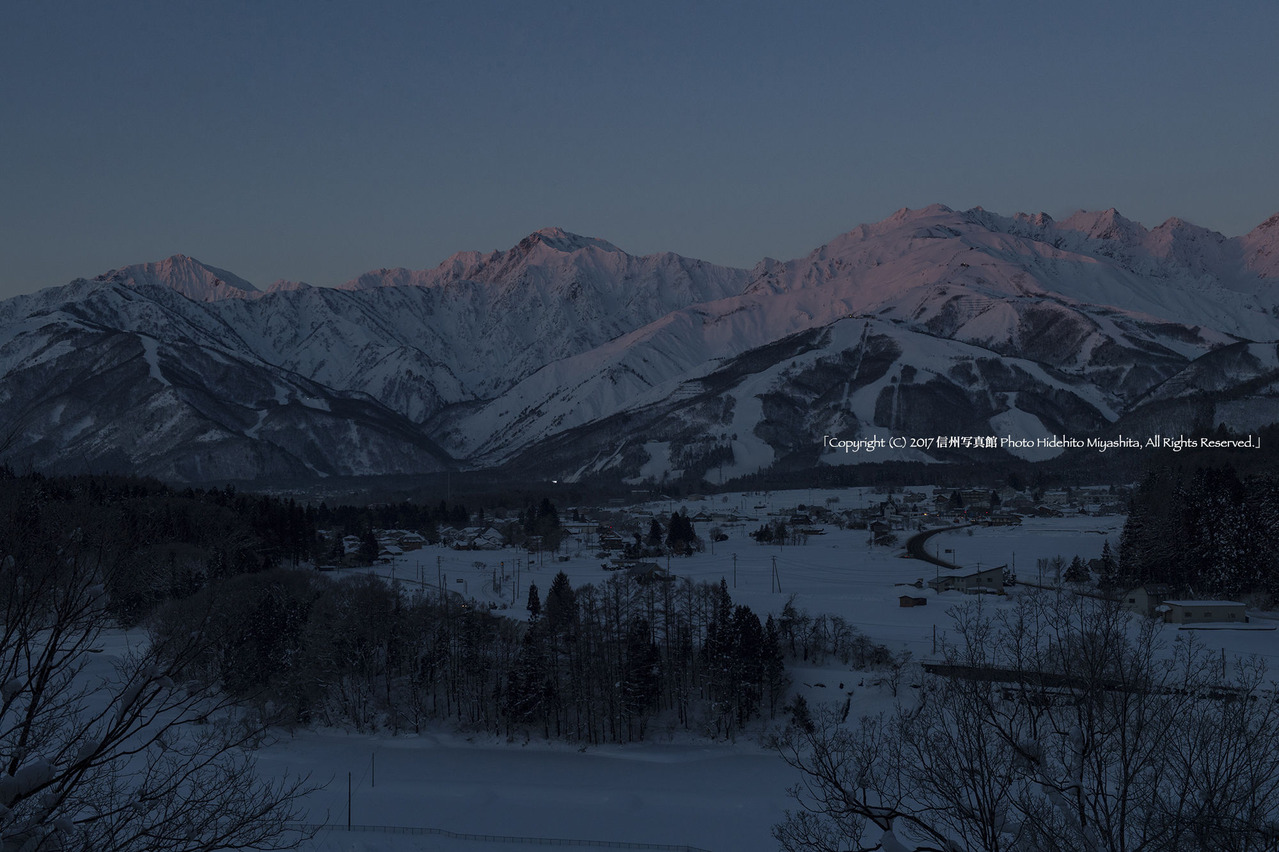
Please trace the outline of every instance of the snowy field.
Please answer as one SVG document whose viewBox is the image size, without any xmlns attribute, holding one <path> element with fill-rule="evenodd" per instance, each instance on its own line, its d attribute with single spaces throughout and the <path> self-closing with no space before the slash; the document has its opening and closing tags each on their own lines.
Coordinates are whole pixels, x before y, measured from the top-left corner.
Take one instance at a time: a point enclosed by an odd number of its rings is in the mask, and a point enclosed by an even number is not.
<svg viewBox="0 0 1279 852">
<path fill-rule="evenodd" d="M 730 496 L 649 504 L 631 513 L 647 531 L 649 518 L 669 519 L 671 512 L 686 509 L 688 514 L 735 511 L 753 519 L 734 526 L 724 523 L 698 523 L 695 529 L 704 540 L 711 526 L 720 526 L 730 538 L 692 557 L 660 560 L 675 576 L 710 582 L 726 581 L 735 603 L 747 604 L 761 617 L 778 612 L 792 594 L 799 609 L 842 616 L 876 640 L 917 655 L 931 653 L 933 626 L 943 629 L 950 621 L 945 612 L 950 603 L 966 599 L 962 594 L 913 589 L 907 585 L 935 578 L 937 566 L 904 557 L 905 540 L 915 532 L 898 532 L 898 547 L 870 547 L 867 532 L 824 526 L 825 535 L 810 536 L 805 545 L 761 546 L 748 536 L 776 512 L 786 520 L 797 505 L 816 505 L 836 512 L 880 503 L 886 496 L 867 489 L 811 490 Z M 564 571 L 575 586 L 608 580 L 595 547 L 572 545 L 566 562 L 546 554 L 540 560 L 515 548 L 497 551 L 456 551 L 437 546 L 405 554 L 392 564 L 366 569 L 414 588 L 420 583 L 434 593 L 442 577 L 446 588 L 479 601 L 508 605 L 510 617 L 524 618 L 528 583 L 537 583 L 543 599 L 556 572 Z M 1099 556 L 1107 537 L 1116 548 L 1124 519 L 1120 516 L 1029 519 L 1019 527 L 973 528 L 938 534 L 929 540 L 926 548 L 970 570 L 999 565 L 1012 565 L 1023 580 L 1036 581 L 1036 560 L 1062 556 L 1068 563 L 1076 554 L 1085 560 Z M 931 599 L 925 608 L 900 609 L 897 598 L 907 593 Z M 493 569 L 501 563 L 510 578 L 499 595 L 491 589 Z M 518 595 L 512 595 L 516 562 L 520 563 Z"/>
<path fill-rule="evenodd" d="M 468 738 L 444 732 L 422 737 L 373 737 L 307 731 L 263 751 L 260 764 L 266 772 L 305 771 L 332 783 L 309 801 L 312 821 L 346 826 L 348 772 L 352 790 L 351 822 L 358 825 L 429 827 L 460 833 L 679 845 L 721 852 L 776 849 L 769 831 L 790 804 L 784 791 L 796 778 L 780 760 L 760 747 L 757 737 L 743 737 L 735 744 L 680 741 L 655 726 L 649 745 L 589 748 Z M 920 659 L 931 656 L 934 636 L 947 630 L 949 607 L 971 598 L 904 585 L 935 577 L 936 566 L 904 557 L 905 532 L 898 547 L 869 547 L 866 532 L 829 527 L 800 546 L 760 546 L 747 536 L 771 514 L 805 503 L 842 511 L 884 499 L 864 489 L 718 497 L 654 505 L 633 512 L 646 529 L 649 517 L 685 508 L 689 514 L 733 509 L 753 519 L 738 525 L 699 523 L 696 531 L 705 539 L 710 526 L 719 525 L 730 538 L 692 557 L 671 559 L 670 570 L 679 577 L 727 583 L 735 602 L 749 605 L 761 617 L 778 612 L 792 594 L 799 609 L 841 615 L 875 640 Z M 572 546 L 565 562 L 546 555 L 540 565 L 518 549 L 472 553 L 428 547 L 371 570 L 438 594 L 438 584 L 483 603 L 507 604 L 509 615 L 523 619 L 528 582 L 535 582 L 544 596 L 555 573 L 563 569 L 575 586 L 608 579 L 595 548 Z M 962 529 L 935 535 L 926 546 L 970 569 L 1009 564 L 1024 581 L 1039 582 L 1039 559 L 1097 558 L 1106 539 L 1116 548 L 1124 519 L 1117 516 L 1028 519 L 1021 526 Z M 305 848 L 349 852 L 399 852 L 403 850 L 515 850 L 525 845 L 438 836 L 333 831 L 322 833 Z M 856 713 L 888 706 L 888 693 L 865 675 L 836 665 L 820 669 L 791 667 L 795 688 L 813 701 L 834 701 L 852 693 Z M 1234 654 L 1261 654 L 1279 672 L 1279 632 L 1255 629 L 1197 631 L 1208 646 Z M 929 599 L 926 606 L 901 609 L 897 599 L 905 593 Z M 508 576 L 499 593 L 492 590 L 493 569 L 503 562 Z M 1270 627 L 1276 622 L 1253 613 L 1253 627 Z M 599 848 L 551 843 L 538 848 Z M 1007 607 L 1008 601 L 991 597 L 984 604 Z"/>
<path fill-rule="evenodd" d="M 795 779 L 777 757 L 750 743 L 678 745 L 613 746 L 588 749 L 543 743 L 509 744 L 488 738 L 474 743 L 448 733 L 419 737 L 377 738 L 308 733 L 278 744 L 262 755 L 263 770 L 313 771 L 315 779 L 334 778 L 326 790 L 312 799 L 313 820 L 346 825 L 347 772 L 351 772 L 353 824 L 435 827 L 459 833 L 683 845 L 713 850 L 772 849 L 769 829 L 786 806 L 785 789 Z M 425 836 L 394 836 L 333 831 L 318 837 L 312 848 L 324 850 L 511 849 L 512 845 Z"/>
</svg>

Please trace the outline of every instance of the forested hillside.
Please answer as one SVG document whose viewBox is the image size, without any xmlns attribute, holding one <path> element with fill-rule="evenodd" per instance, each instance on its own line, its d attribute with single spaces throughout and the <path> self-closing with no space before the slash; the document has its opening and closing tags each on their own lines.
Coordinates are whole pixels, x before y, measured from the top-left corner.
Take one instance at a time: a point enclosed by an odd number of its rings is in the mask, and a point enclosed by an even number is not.
<svg viewBox="0 0 1279 852">
<path fill-rule="evenodd" d="M 1174 593 L 1208 597 L 1260 596 L 1262 604 L 1279 599 L 1279 479 L 1272 473 L 1240 474 L 1230 466 L 1176 467 L 1164 465 L 1150 470 L 1132 497 L 1120 545 L 1119 575 L 1101 579 L 1111 586 L 1153 583 L 1167 584 Z"/>
<path fill-rule="evenodd" d="M 656 719 L 665 727 L 722 737 L 735 735 L 748 720 L 777 712 L 787 684 L 779 629 L 771 618 L 764 625 L 748 607 L 734 605 L 725 586 L 690 582 L 640 584 L 621 571 L 600 584 L 573 588 L 561 572 L 545 592 L 530 586 L 528 622 L 497 615 L 454 594 L 407 594 L 380 579 L 362 574 L 335 579 L 314 572 L 283 569 L 238 578 L 163 609 L 156 622 L 160 636 L 180 632 L 195 619 L 208 619 L 210 641 L 199 674 L 240 696 L 275 708 L 287 723 L 349 726 L 361 730 L 418 731 L 434 720 L 506 736 L 535 736 L 591 743 L 643 740 Z"/>
<path fill-rule="evenodd" d="M 407 731 L 435 722 L 507 736 L 534 736 L 590 743 L 635 741 L 650 736 L 654 729 L 732 738 L 752 719 L 777 715 L 788 685 L 784 656 L 815 660 L 831 654 L 860 666 L 882 665 L 888 654 L 849 625 L 787 608 L 765 620 L 733 601 L 725 585 L 617 572 L 575 589 L 562 572 L 544 589 L 530 583 L 521 619 L 510 618 L 453 592 L 406 588 L 360 572 L 322 572 L 314 569 L 340 554 L 343 533 L 371 533 L 375 522 L 433 532 L 440 523 L 466 524 L 470 514 L 461 506 L 318 507 L 226 489 L 178 491 L 155 481 L 116 477 L 53 478 L 0 471 L 0 552 L 19 577 L 50 570 L 68 546 L 77 549 L 76 582 L 105 592 L 99 628 L 145 626 L 159 645 L 199 638 L 184 660 L 183 676 L 258 708 L 277 723 Z M 539 530 L 557 510 L 544 499 L 510 522 L 513 535 Z"/>
</svg>

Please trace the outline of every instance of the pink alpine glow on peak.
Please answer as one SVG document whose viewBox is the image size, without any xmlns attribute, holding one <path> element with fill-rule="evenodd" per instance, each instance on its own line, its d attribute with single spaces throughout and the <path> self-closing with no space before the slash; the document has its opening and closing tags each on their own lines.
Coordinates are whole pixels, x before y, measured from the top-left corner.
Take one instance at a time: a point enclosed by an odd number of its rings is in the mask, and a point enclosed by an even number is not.
<svg viewBox="0 0 1279 852">
<path fill-rule="evenodd" d="M 124 284 L 131 287 L 150 286 L 168 287 L 195 301 L 208 302 L 231 298 L 254 298 L 261 295 L 260 291 L 249 282 L 225 270 L 204 264 L 197 260 L 182 254 L 177 254 L 163 260 L 128 266 L 99 275 L 95 280 Z"/>
</svg>

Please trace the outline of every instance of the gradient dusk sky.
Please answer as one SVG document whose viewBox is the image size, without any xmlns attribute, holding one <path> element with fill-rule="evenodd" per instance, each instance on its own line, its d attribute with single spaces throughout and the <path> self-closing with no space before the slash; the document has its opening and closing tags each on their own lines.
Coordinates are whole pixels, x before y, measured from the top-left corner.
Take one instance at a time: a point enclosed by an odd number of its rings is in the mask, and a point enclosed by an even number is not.
<svg viewBox="0 0 1279 852">
<path fill-rule="evenodd" d="M 551 225 L 606 239 L 635 254 L 669 250 L 723 264 L 750 266 L 765 256 L 792 259 L 861 223 L 934 202 L 1011 213 L 1115 208 L 1150 227 L 1175 215 L 1234 237 L 1279 211 L 1279 2 L 1253 2 L 719 2 L 181 2 L 7 2 L 0 5 L 0 298 L 182 252 L 266 286 L 279 277 L 333 286 L 379 266 L 432 267 L 454 251 L 506 249 L 536 228 Z"/>
</svg>

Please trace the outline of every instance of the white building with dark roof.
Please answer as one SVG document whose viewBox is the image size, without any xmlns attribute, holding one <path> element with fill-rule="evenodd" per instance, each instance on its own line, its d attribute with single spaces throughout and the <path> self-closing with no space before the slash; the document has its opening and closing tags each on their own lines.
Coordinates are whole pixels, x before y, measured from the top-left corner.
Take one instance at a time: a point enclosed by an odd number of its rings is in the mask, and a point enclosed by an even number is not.
<svg viewBox="0 0 1279 852">
<path fill-rule="evenodd" d="M 1185 625 L 1214 623 L 1237 624 L 1247 623 L 1248 619 L 1245 610 L 1245 604 L 1237 602 L 1218 600 L 1165 600 L 1155 610 L 1162 613 L 1166 622 Z"/>
</svg>

